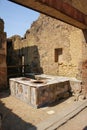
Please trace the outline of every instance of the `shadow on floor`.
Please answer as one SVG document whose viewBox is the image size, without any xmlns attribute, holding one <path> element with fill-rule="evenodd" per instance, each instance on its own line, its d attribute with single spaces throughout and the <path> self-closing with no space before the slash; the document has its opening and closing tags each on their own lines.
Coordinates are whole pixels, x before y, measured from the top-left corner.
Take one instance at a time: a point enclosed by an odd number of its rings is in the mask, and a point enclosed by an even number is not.
<svg viewBox="0 0 87 130">
<path fill-rule="evenodd" d="M 84 129 L 83 127 L 83 130 L 87 130 L 87 125 Z"/>
<path fill-rule="evenodd" d="M 60 98 L 60 99 L 55 101 L 55 102 L 50 103 L 48 106 L 50 107 L 57 106 L 59 104 L 64 102 L 71 97 L 73 96 L 70 95 L 69 97 L 65 98 Z"/>
<path fill-rule="evenodd" d="M 12 112 L 12 110 L 7 108 L 4 103 L 0 100 L 0 113 L 3 115 L 2 122 L 2 130 L 30 130 L 33 126 L 33 130 L 37 130 L 35 129 L 37 128 L 30 123 L 26 122 L 17 115 Z M 0 92 L 0 99 L 3 98 L 1 97 L 6 98 L 6 96 L 9 96 L 9 93 L 5 92 Z"/>
</svg>

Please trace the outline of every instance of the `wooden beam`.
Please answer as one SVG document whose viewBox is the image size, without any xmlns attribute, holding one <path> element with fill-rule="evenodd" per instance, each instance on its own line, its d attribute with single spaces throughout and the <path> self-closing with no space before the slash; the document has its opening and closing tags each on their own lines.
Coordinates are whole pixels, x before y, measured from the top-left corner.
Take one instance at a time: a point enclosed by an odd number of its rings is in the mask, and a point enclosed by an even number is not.
<svg viewBox="0 0 87 130">
<path fill-rule="evenodd" d="M 63 0 L 54 0 L 56 1 L 52 0 L 36 0 L 44 4 L 57 10 L 63 13 L 68 16 L 69 16 L 74 19 L 78 21 L 83 23 L 83 24 L 87 25 L 87 16 L 78 10 L 67 3 L 63 2 Z"/>
<path fill-rule="evenodd" d="M 8 0 L 14 2 L 28 8 L 38 11 L 52 17 L 60 20 L 70 24 L 81 29 L 87 29 L 87 16 L 78 10 L 67 3 L 63 2 L 63 0 L 28 0 L 30 1 L 26 0 Z"/>
</svg>

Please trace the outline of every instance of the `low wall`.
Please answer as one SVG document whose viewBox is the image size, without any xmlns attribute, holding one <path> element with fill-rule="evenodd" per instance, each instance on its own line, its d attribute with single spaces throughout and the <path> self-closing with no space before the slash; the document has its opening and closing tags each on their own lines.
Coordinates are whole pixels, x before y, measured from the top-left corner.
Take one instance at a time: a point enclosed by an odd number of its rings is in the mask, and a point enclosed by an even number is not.
<svg viewBox="0 0 87 130">
<path fill-rule="evenodd" d="M 19 78 L 11 78 L 10 81 L 10 85 L 11 95 L 14 96 L 19 99 L 23 101 L 36 108 L 46 105 L 48 105 L 53 102 L 58 101 L 62 98 L 68 98 L 70 96 L 71 92 L 74 93 L 76 99 L 75 99 L 76 101 L 78 97 L 79 99 L 80 92 L 81 94 L 81 88 L 79 80 L 77 83 L 77 80 L 73 80 L 73 78 L 70 82 L 70 79 L 65 77 L 51 76 L 43 75 L 39 75 L 39 78 L 37 75 L 36 79 L 32 79 L 23 77 Z M 78 91 L 79 89 L 80 91 Z"/>
</svg>

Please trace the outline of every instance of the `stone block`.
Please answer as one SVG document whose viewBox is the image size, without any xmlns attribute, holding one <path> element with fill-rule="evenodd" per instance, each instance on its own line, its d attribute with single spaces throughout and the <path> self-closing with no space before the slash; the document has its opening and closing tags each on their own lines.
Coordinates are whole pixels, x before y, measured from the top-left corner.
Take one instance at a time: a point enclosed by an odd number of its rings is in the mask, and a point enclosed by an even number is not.
<svg viewBox="0 0 87 130">
<path fill-rule="evenodd" d="M 59 98 L 64 98 L 69 97 L 69 90 L 70 86 L 69 85 L 69 81 L 66 79 L 65 78 L 61 80 L 62 79 L 54 76 L 56 78 L 50 77 L 52 78 L 47 78 L 41 77 L 41 80 L 39 76 L 38 78 L 40 79 L 38 80 L 27 78 L 26 77 L 24 81 L 23 79 L 25 78 L 20 77 L 22 78 L 11 78 L 9 84 L 10 82 L 10 85 L 11 95 L 14 96 L 22 101 L 23 101 L 36 108 L 40 107 L 44 105 L 49 104 L 56 101 L 57 100 L 61 99 Z M 42 80 L 43 79 L 45 80 Z"/>
<path fill-rule="evenodd" d="M 75 99 L 76 100 L 80 100 L 77 98 L 81 95 L 82 91 L 82 82 L 79 80 L 74 79 L 72 80 L 71 78 L 70 83 L 70 84 L 72 95 L 74 95 Z"/>
</svg>

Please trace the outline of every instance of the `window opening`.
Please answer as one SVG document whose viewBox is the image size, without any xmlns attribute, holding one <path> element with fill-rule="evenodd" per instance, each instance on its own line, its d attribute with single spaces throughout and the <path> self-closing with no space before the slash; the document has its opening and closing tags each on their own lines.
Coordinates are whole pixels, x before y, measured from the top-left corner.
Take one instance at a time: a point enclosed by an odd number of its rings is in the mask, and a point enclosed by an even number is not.
<svg viewBox="0 0 87 130">
<path fill-rule="evenodd" d="M 63 49 L 61 48 L 56 48 L 55 51 L 55 62 L 61 63 L 63 60 Z"/>
</svg>

